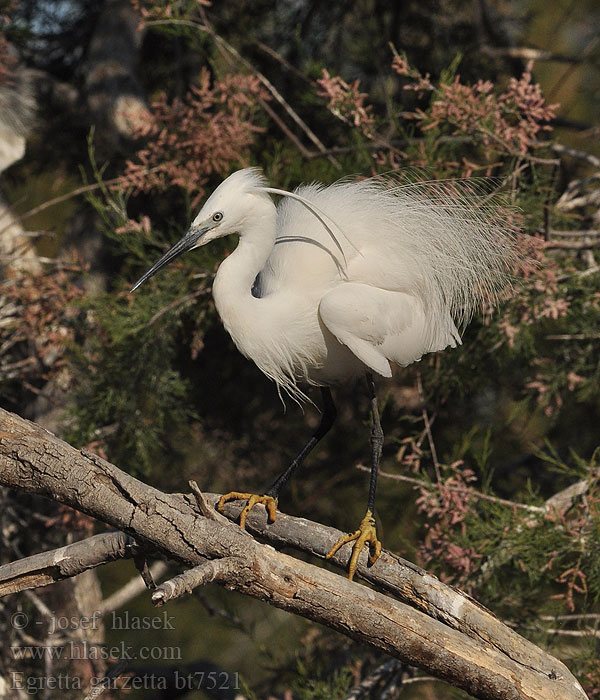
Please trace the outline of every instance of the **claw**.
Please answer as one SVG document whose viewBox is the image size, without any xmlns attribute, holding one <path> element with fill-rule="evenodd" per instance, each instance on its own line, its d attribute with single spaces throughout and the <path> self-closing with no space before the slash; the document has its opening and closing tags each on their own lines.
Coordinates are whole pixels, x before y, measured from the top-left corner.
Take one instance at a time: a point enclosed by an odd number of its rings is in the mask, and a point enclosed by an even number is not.
<svg viewBox="0 0 600 700">
<path fill-rule="evenodd" d="M 340 537 L 328 553 L 325 559 L 330 559 L 342 546 L 350 542 L 354 541 L 352 552 L 348 568 L 348 578 L 352 581 L 356 570 L 360 554 L 365 545 L 369 544 L 369 554 L 368 563 L 371 567 L 380 556 L 382 547 L 381 543 L 377 538 L 375 520 L 371 511 L 367 510 L 366 514 L 355 532 L 344 535 Z"/>
<path fill-rule="evenodd" d="M 240 527 L 245 530 L 247 516 L 252 509 L 256 504 L 264 504 L 267 510 L 269 523 L 273 523 L 276 519 L 277 499 L 271 496 L 232 491 L 221 496 L 216 507 L 219 512 L 223 513 L 225 504 L 230 501 L 239 500 L 243 500 L 247 501 L 246 505 L 241 512 L 239 518 Z"/>
</svg>

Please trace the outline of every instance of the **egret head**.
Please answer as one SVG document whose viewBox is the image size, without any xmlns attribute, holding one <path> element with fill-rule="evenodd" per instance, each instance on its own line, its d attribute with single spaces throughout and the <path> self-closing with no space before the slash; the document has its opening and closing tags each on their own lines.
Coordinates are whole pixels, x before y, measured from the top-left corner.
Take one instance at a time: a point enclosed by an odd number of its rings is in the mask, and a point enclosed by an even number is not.
<svg viewBox="0 0 600 700">
<path fill-rule="evenodd" d="M 248 216 L 260 214 L 267 202 L 270 210 L 274 207 L 264 189 L 266 182 L 260 171 L 252 167 L 235 172 L 223 181 L 211 195 L 193 221 L 187 233 L 160 258 L 135 284 L 129 291 L 133 291 L 165 266 L 183 253 L 202 246 L 216 239 L 234 233 L 242 232 Z"/>
</svg>

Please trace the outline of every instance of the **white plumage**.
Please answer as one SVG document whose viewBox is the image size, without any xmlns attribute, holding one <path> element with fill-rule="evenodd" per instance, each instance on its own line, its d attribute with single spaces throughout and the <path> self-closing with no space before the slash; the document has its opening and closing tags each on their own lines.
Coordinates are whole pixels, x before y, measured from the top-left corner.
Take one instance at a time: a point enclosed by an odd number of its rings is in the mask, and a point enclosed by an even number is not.
<svg viewBox="0 0 600 700">
<path fill-rule="evenodd" d="M 481 304 L 492 304 L 518 259 L 514 231 L 501 216 L 492 198 L 472 192 L 472 184 L 453 181 L 399 185 L 393 177 L 304 186 L 292 193 L 270 188 L 257 169 L 245 169 L 232 174 L 211 194 L 186 235 L 138 280 L 133 290 L 183 252 L 234 232 L 240 235 L 238 246 L 219 266 L 212 289 L 218 313 L 239 350 L 296 400 L 306 398 L 298 383 L 321 385 L 324 409 L 318 429 L 290 465 L 262 495 L 234 491 L 221 497 L 217 506 L 221 511 L 229 500 L 247 500 L 239 521 L 244 528 L 247 515 L 256 503 L 264 503 L 273 521 L 280 489 L 333 424 L 336 410 L 328 386 L 366 372 L 373 420 L 371 435 L 371 474 L 367 512 L 357 531 L 341 537 L 326 556 L 331 557 L 346 543 L 354 541 L 348 572 L 352 579 L 363 547 L 369 544 L 371 565 L 377 560 L 382 546 L 377 538 L 374 511 L 376 481 L 383 442 L 372 372 L 391 377 L 391 364 L 408 365 L 428 353 L 461 343 L 459 331 Z M 270 194 L 284 195 L 276 208 Z"/>
<path fill-rule="evenodd" d="M 391 377 L 390 362 L 405 366 L 427 354 L 460 343 L 459 330 L 483 301 L 489 303 L 506 282 L 516 256 L 513 230 L 496 219 L 496 208 L 482 196 L 471 193 L 464 182 L 417 183 L 401 186 L 392 178 L 375 178 L 358 182 L 342 181 L 331 186 L 307 185 L 294 191 L 304 202 L 284 196 L 276 208 L 261 173 L 253 168 L 235 172 L 215 190 L 194 221 L 192 229 L 210 220 L 215 211 L 224 214 L 218 226 L 204 234 L 193 248 L 233 231 L 241 234 L 239 246 L 219 267 L 213 289 L 217 310 L 239 350 L 288 393 L 301 398 L 298 381 L 327 386 L 369 370 Z"/>
</svg>

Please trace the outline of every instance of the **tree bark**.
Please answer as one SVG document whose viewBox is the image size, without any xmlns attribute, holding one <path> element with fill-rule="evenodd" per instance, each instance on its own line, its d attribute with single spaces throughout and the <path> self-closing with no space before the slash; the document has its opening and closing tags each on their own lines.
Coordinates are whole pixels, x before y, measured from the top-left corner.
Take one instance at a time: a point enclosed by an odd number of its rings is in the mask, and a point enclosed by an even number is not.
<svg viewBox="0 0 600 700">
<path fill-rule="evenodd" d="M 474 601 L 412 566 L 413 579 L 420 580 L 419 597 L 424 599 L 421 609 L 446 611 L 437 617 L 460 619 L 471 634 L 459 630 L 425 612 L 321 568 L 290 557 L 258 541 L 232 523 L 199 515 L 194 498 L 161 492 L 128 475 L 94 454 L 72 447 L 36 425 L 0 409 L 0 484 L 45 496 L 78 509 L 132 536 L 141 545 L 192 568 L 209 560 L 221 560 L 206 579 L 322 624 L 425 670 L 482 700 L 573 700 L 587 697 L 566 666 L 512 631 L 503 634 L 511 643 L 497 642 L 497 630 L 503 625 Z M 371 573 L 396 566 L 406 566 L 389 553 L 371 569 Z M 297 526 L 309 536 L 313 526 L 304 521 Z M 331 546 L 339 533 L 330 529 L 331 537 L 325 545 Z M 456 608 L 447 610 L 453 591 Z M 361 565 L 358 573 L 364 576 L 365 568 Z M 405 596 L 415 602 L 409 591 Z"/>
<path fill-rule="evenodd" d="M 72 577 L 97 566 L 119 559 L 133 556 L 139 549 L 134 539 L 121 532 L 110 532 L 101 534 L 51 551 L 33 555 L 0 567 L 0 597 L 27 590 L 52 584 L 64 579 Z"/>
</svg>

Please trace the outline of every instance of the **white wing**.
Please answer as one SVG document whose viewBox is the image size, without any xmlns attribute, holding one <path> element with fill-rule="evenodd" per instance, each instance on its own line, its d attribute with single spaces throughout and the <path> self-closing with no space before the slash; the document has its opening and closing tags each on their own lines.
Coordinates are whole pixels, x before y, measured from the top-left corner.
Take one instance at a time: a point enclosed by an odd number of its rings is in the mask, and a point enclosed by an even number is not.
<svg viewBox="0 0 600 700">
<path fill-rule="evenodd" d="M 343 283 L 324 295 L 319 306 L 319 313 L 322 321 L 340 343 L 346 346 L 366 365 L 383 376 L 391 376 L 390 361 L 404 366 L 421 359 L 423 354 L 440 350 L 449 346 L 454 347 L 460 342 L 459 334 L 450 316 L 446 317 L 445 324 L 439 324 L 432 336 L 421 302 L 410 294 L 376 288 L 365 284 Z"/>
</svg>

